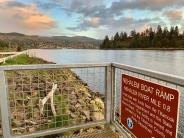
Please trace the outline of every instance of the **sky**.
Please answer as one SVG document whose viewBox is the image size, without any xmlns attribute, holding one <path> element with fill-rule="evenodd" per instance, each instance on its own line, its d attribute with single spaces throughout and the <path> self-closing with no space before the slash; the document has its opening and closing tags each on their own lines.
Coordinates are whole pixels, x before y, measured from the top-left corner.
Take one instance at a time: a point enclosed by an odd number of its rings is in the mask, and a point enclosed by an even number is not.
<svg viewBox="0 0 184 138">
<path fill-rule="evenodd" d="M 146 28 L 151 27 L 156 28 L 156 26 L 161 25 L 164 27 L 177 26 L 182 30 L 184 30 L 184 0 L 0 0 L 0 32 L 8 33 L 9 32 L 17 32 L 26 34 L 31 35 L 54 36 L 62 35 L 67 36 L 86 36 L 98 39 L 103 39 L 107 35 L 111 36 L 118 32 L 124 31 L 128 33 L 132 30 L 142 31 Z"/>
</svg>

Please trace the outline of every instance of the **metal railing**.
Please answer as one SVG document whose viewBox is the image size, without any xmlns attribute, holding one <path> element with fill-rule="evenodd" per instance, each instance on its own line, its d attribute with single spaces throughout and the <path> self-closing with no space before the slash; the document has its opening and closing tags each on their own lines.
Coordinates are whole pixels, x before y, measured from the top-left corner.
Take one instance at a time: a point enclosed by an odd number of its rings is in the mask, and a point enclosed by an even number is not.
<svg viewBox="0 0 184 138">
<path fill-rule="evenodd" d="M 120 122 L 121 111 L 120 113 L 121 106 L 120 102 L 121 92 L 120 88 L 121 82 L 121 75 L 122 73 L 126 74 L 154 82 L 180 90 L 180 110 L 178 138 L 184 138 L 184 108 L 182 108 L 184 101 L 184 79 L 179 77 L 149 70 L 116 63 L 104 63 L 102 64 L 83 64 L 61 65 L 52 64 L 38 65 L 5 66 L 0 67 L 0 89 L 1 119 L 3 134 L 4 138 L 15 137 L 36 137 L 54 134 L 63 132 L 76 130 L 76 129 L 108 124 L 113 124 L 118 131 L 125 137 L 132 137 L 124 127 Z M 44 105 L 43 112 L 40 108 L 40 102 L 52 91 L 53 83 L 57 85 L 57 89 L 54 94 L 53 103 L 49 100 Z M 52 104 L 55 108 L 56 115 L 53 111 Z"/>
</svg>

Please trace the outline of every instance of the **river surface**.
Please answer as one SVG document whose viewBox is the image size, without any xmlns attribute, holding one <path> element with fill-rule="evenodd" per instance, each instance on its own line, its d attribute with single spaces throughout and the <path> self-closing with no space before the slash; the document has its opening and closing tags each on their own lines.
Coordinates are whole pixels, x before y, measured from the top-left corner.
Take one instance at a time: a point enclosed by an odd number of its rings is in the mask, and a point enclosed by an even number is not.
<svg viewBox="0 0 184 138">
<path fill-rule="evenodd" d="M 116 62 L 125 64 L 149 69 L 162 72 L 184 77 L 184 51 L 180 50 L 173 50 L 169 51 L 163 50 L 164 51 L 154 50 L 94 50 L 74 49 L 68 49 L 52 50 L 48 49 L 50 50 L 35 50 L 36 52 L 35 51 L 36 56 L 52 61 L 58 64 L 89 63 L 93 63 L 112 62 Z"/>
</svg>

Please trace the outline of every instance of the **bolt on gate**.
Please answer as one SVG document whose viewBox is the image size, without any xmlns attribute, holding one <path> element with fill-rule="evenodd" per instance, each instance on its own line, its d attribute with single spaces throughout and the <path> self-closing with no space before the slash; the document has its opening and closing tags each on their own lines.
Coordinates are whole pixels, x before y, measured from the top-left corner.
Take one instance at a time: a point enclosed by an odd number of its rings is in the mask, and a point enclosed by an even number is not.
<svg viewBox="0 0 184 138">
<path fill-rule="evenodd" d="M 3 135 L 6 138 L 12 137 L 16 138 L 31 137 L 37 137 L 60 133 L 67 132 L 73 132 L 78 129 L 99 126 L 98 129 L 103 125 L 111 125 L 124 137 L 134 137 L 121 122 L 121 95 L 122 97 L 121 88 L 122 74 L 125 74 L 159 84 L 177 89 L 180 93 L 180 109 L 178 129 L 178 138 L 184 138 L 184 110 L 183 106 L 184 100 L 184 79 L 179 77 L 149 70 L 116 63 L 105 63 L 101 64 L 83 64 L 61 65 L 52 64 L 42 65 L 32 65 L 10 66 L 6 66 L 0 67 L 0 90 L 1 94 L 0 98 L 1 108 L 1 124 Z"/>
</svg>

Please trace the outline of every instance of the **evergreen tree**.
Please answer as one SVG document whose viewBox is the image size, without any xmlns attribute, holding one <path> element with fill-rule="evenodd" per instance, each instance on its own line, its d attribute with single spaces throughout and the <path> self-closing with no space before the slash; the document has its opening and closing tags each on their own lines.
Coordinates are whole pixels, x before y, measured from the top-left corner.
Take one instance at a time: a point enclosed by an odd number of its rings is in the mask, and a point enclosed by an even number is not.
<svg viewBox="0 0 184 138">
<path fill-rule="evenodd" d="M 135 37 L 136 35 L 136 31 L 134 30 L 133 29 L 130 33 L 131 38 L 132 37 Z"/>
<path fill-rule="evenodd" d="M 110 41 L 108 35 L 107 35 L 104 40 L 100 47 L 103 49 L 106 48 L 111 48 L 110 45 Z"/>
<path fill-rule="evenodd" d="M 168 38 L 169 34 L 168 28 L 166 26 L 163 31 L 163 36 L 164 38 Z"/>
<path fill-rule="evenodd" d="M 126 39 L 124 37 L 124 32 L 121 32 L 120 35 L 120 40 L 124 41 L 122 40 Z"/>
<path fill-rule="evenodd" d="M 158 40 L 161 40 L 162 36 L 162 29 L 160 25 L 158 25 L 157 30 L 157 34 Z"/>
<path fill-rule="evenodd" d="M 144 30 L 146 31 L 138 32 L 137 34 L 136 30 L 132 30 L 128 36 L 126 32 L 121 32 L 120 35 L 119 35 L 118 31 L 110 41 L 107 35 L 104 41 L 103 40 L 102 47 L 105 48 L 179 48 L 183 47 L 184 49 L 184 32 L 181 34 L 179 33 L 180 31 L 178 27 L 179 26 L 171 26 L 170 30 L 169 31 L 167 27 L 162 28 L 160 25 L 158 25 L 155 32 L 151 27 L 146 29 Z"/>
<path fill-rule="evenodd" d="M 114 37 L 114 41 L 119 41 L 120 39 L 119 33 L 117 32 Z"/>
<path fill-rule="evenodd" d="M 174 31 L 175 37 L 176 38 L 180 37 L 179 36 L 179 30 L 178 26 L 176 26 Z"/>
</svg>

